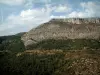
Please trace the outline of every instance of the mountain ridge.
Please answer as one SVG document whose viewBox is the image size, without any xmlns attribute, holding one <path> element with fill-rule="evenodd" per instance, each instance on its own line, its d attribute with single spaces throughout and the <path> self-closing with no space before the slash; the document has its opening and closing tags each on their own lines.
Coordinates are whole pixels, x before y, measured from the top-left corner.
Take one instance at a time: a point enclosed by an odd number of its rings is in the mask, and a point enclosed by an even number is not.
<svg viewBox="0 0 100 75">
<path fill-rule="evenodd" d="M 95 18 L 70 18 L 58 19 L 51 19 L 51 23 L 53 21 L 61 21 L 69 23 L 78 24 L 83 24 L 81 23 L 85 24 L 83 23 L 87 24 L 92 23 L 100 23 L 100 18 L 97 18 L 93 17 Z"/>
<path fill-rule="evenodd" d="M 66 19 L 53 19 L 48 22 L 45 23 L 40 25 L 41 26 L 39 26 L 35 28 L 34 28 L 25 34 L 23 35 L 21 39 L 23 40 L 25 46 L 27 47 L 29 45 L 35 44 L 43 40 L 52 39 L 65 39 L 63 40 L 70 39 L 99 39 L 100 37 L 100 18 L 68 18 Z"/>
</svg>

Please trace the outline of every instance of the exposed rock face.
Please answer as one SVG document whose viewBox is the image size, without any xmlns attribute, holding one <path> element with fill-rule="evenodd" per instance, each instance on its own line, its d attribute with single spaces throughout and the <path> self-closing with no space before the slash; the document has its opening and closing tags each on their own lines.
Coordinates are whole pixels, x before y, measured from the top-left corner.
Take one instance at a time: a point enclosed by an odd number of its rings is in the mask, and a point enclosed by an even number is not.
<svg viewBox="0 0 100 75">
<path fill-rule="evenodd" d="M 23 34 L 22 39 L 26 47 L 30 45 L 32 45 L 40 41 L 47 39 L 96 39 L 100 38 L 100 18 L 81 18 L 83 19 L 79 18 L 72 18 L 68 19 L 53 19 L 50 21 L 39 26 L 38 27 L 31 30 L 24 35 Z"/>
<path fill-rule="evenodd" d="M 74 24 L 83 24 L 96 23 L 100 23 L 100 18 L 68 18 L 66 19 L 52 19 L 52 21 L 61 21 Z"/>
</svg>

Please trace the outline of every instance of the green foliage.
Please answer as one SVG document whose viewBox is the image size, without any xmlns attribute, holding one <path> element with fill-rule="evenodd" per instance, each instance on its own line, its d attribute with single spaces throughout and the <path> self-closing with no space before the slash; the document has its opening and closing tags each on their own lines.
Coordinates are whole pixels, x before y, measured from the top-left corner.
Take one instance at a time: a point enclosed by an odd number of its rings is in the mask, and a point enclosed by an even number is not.
<svg viewBox="0 0 100 75">
<path fill-rule="evenodd" d="M 83 51 L 79 51 L 75 50 L 77 51 L 66 51 L 62 52 L 49 55 L 41 54 L 43 55 L 35 54 L 30 54 L 32 55 L 25 53 L 27 54 L 23 54 L 19 56 L 16 56 L 15 54 L 4 52 L 1 54 L 0 52 L 0 75 L 67 75 L 65 74 L 70 75 L 81 75 L 79 74 L 84 75 L 100 75 L 100 50 L 96 50 L 92 51 L 94 50 L 89 51 L 87 50 L 84 54 L 84 49 Z M 96 53 L 93 53 L 94 52 Z"/>
<path fill-rule="evenodd" d="M 12 58 L 12 54 L 2 57 L 2 59 L 0 61 L 0 69 L 1 75 L 50 75 L 54 74 L 54 73 L 59 67 L 63 66 L 66 62 L 63 60 L 64 54 L 63 54 L 59 53 L 61 54 L 49 55 L 40 55 L 42 56 L 36 55 L 27 55 L 27 54 L 17 57 L 13 55 L 13 56 Z"/>
<path fill-rule="evenodd" d="M 7 50 L 13 52 L 18 52 L 26 50 L 25 49 L 23 42 L 21 40 L 21 36 L 14 35 L 12 36 L 6 36 L 0 37 L 0 42 L 1 40 L 0 47 L 0 51 L 4 51 Z"/>
<path fill-rule="evenodd" d="M 46 50 L 56 49 L 69 50 L 73 50 L 86 49 L 99 49 L 100 47 L 100 40 L 90 39 L 71 39 L 65 40 L 61 40 L 47 39 L 49 40 L 44 40 L 39 42 L 36 44 L 30 45 L 32 46 L 27 46 L 27 49 L 30 49 L 28 50 L 33 49 L 41 49 L 45 50 L 48 49 Z"/>
<path fill-rule="evenodd" d="M 100 52 L 99 50 L 95 51 L 95 50 L 89 50 L 91 49 L 100 49 L 100 40 L 90 39 L 79 39 L 57 40 L 51 39 L 40 41 L 39 43 L 29 46 L 28 49 L 41 49 L 45 50 L 58 49 L 58 50 L 60 49 L 64 50 L 60 53 L 57 53 L 49 55 L 45 55 L 43 54 L 41 55 L 37 54 L 33 54 L 31 55 L 26 53 L 19 56 L 16 56 L 16 53 L 19 52 L 24 51 L 25 49 L 23 42 L 22 43 L 21 38 L 18 33 L 18 35 L 16 36 L 8 36 L 0 37 L 0 75 L 67 75 L 65 74 L 72 75 L 76 75 L 75 71 L 76 73 L 77 69 L 79 72 L 82 72 L 84 68 L 86 68 L 89 66 L 86 64 L 84 66 L 84 63 L 86 63 L 90 64 L 93 61 L 92 66 L 97 66 L 97 68 L 95 68 L 99 71 L 95 71 L 95 74 L 92 73 L 94 70 L 91 69 L 91 65 L 90 65 L 89 69 L 91 72 L 91 74 L 90 75 L 99 75 L 100 69 L 99 70 L 100 64 L 97 63 L 100 63 L 99 56 L 100 58 Z M 66 54 L 67 50 L 78 50 L 85 49 L 83 48 L 87 49 L 85 48 L 90 49 L 86 51 L 89 54 L 87 54 L 80 53 L 82 54 L 76 53 L 75 52 L 77 51 L 72 52 L 70 51 Z M 81 64 L 83 67 L 83 69 L 80 70 Z M 83 57 L 89 62 L 83 60 Z M 76 54 L 74 56 L 74 52 Z M 83 54 L 82 58 L 81 54 L 82 55 Z M 86 56 L 84 56 L 84 55 L 88 55 Z M 92 59 L 92 60 L 89 59 L 93 58 Z M 96 62 L 93 62 L 94 60 Z M 90 74 L 86 74 L 88 75 Z"/>
</svg>

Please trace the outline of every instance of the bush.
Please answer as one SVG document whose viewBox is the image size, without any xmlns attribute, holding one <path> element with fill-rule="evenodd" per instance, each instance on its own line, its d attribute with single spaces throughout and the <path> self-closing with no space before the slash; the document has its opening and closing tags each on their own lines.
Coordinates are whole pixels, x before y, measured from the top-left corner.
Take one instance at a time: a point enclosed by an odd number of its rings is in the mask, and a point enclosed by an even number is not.
<svg viewBox="0 0 100 75">
<path fill-rule="evenodd" d="M 0 39 L 2 42 L 0 44 L 0 51 L 4 51 L 7 50 L 13 52 L 20 52 L 25 50 L 25 47 L 22 41 L 21 42 L 21 38 L 22 37 L 18 36 L 12 35 L 14 36 L 9 36 L 1 37 Z"/>
<path fill-rule="evenodd" d="M 66 63 L 64 63 L 65 61 L 63 60 L 64 54 L 63 54 L 59 53 L 61 54 L 49 55 L 40 55 L 42 56 L 36 55 L 30 55 L 26 54 L 18 57 L 15 57 L 14 54 L 12 58 L 12 55 L 5 56 L 1 59 L 3 60 L 0 60 L 0 67 L 1 75 L 51 75 L 60 67 Z"/>
<path fill-rule="evenodd" d="M 74 39 L 62 40 L 58 39 L 60 40 L 49 39 L 48 40 L 44 40 L 39 42 L 36 44 L 31 45 L 26 47 L 28 51 L 29 48 L 29 50 L 36 49 L 40 49 L 47 50 L 56 49 L 69 50 L 75 50 L 86 49 L 84 48 L 89 49 L 99 49 L 100 48 L 100 44 L 99 40 L 91 39 Z"/>
</svg>

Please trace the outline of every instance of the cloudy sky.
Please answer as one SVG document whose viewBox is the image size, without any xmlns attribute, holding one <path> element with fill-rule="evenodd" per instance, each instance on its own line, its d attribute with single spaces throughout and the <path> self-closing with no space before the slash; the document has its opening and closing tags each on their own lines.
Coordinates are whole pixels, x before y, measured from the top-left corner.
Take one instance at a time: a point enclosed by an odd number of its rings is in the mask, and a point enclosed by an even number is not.
<svg viewBox="0 0 100 75">
<path fill-rule="evenodd" d="M 100 0 L 0 0 L 0 36 L 6 35 L 10 35 L 15 34 L 20 32 L 24 32 L 28 31 L 33 28 L 34 28 L 42 23 L 46 22 L 53 18 L 59 18 L 80 17 L 84 18 L 87 17 L 100 17 Z"/>
</svg>

